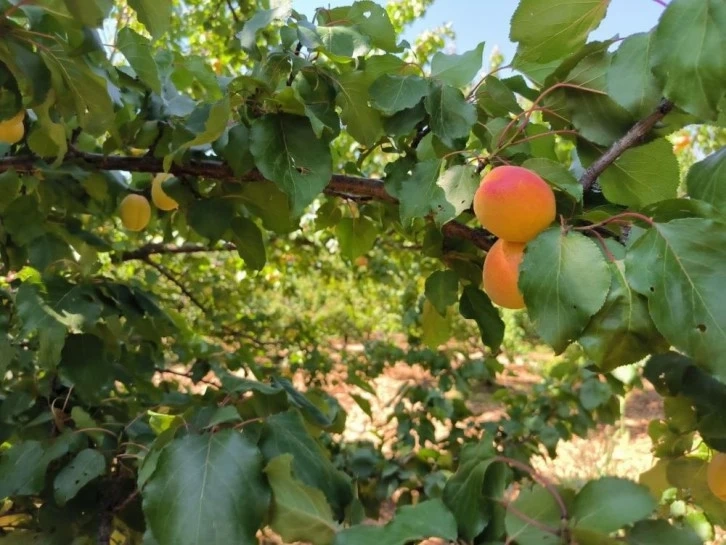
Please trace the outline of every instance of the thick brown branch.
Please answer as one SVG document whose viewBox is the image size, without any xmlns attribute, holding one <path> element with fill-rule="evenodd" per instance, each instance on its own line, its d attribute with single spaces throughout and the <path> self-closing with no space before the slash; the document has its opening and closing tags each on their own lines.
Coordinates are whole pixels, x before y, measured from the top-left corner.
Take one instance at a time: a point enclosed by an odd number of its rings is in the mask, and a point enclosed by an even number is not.
<svg viewBox="0 0 726 545">
<path fill-rule="evenodd" d="M 668 114 L 673 109 L 674 104 L 667 100 L 662 100 L 655 112 L 647 117 L 639 121 L 619 140 L 612 145 L 607 151 L 588 167 L 579 181 L 585 190 L 590 189 L 602 172 L 620 157 L 625 151 L 641 142 L 646 135 L 652 130 L 654 126 Z"/>
<path fill-rule="evenodd" d="M 171 244 L 151 243 L 134 250 L 124 252 L 120 258 L 121 261 L 142 260 L 146 261 L 146 258 L 152 255 L 185 254 L 233 251 L 237 250 L 233 243 L 225 243 L 217 247 L 210 247 L 202 245 L 192 244 L 187 244 L 179 246 Z"/>
<path fill-rule="evenodd" d="M 66 155 L 64 163 L 80 163 L 99 170 L 157 173 L 163 171 L 162 159 L 146 156 L 133 157 L 90 153 L 73 150 Z M 382 181 L 377 179 L 358 177 L 340 174 L 334 174 L 324 192 L 332 196 L 356 198 L 369 198 L 395 204 L 399 201 L 387 192 Z M 169 171 L 174 175 L 198 176 L 223 181 L 239 183 L 264 181 L 264 177 L 257 169 L 245 174 L 243 178 L 238 177 L 226 163 L 212 160 L 192 160 L 182 164 L 172 164 Z M 485 231 L 471 228 L 455 221 L 451 221 L 442 227 L 442 231 L 445 236 L 469 240 L 480 249 L 488 250 L 494 241 Z M 0 159 L 0 173 L 12 169 L 20 173 L 30 173 L 45 168 L 33 155 L 7 157 Z"/>
</svg>

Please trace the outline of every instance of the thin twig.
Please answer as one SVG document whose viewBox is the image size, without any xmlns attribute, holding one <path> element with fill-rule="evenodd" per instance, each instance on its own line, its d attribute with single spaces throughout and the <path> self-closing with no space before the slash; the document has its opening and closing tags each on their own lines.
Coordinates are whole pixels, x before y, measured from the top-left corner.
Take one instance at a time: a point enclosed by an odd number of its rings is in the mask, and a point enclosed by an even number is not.
<svg viewBox="0 0 726 545">
<path fill-rule="evenodd" d="M 501 501 L 497 502 L 506 508 L 505 509 L 521 520 L 538 529 L 555 536 L 560 536 L 561 532 L 558 530 L 530 517 L 513 506 L 511 502 Z"/>
<path fill-rule="evenodd" d="M 167 269 L 162 265 L 152 260 L 147 256 L 141 260 L 155 269 L 166 278 L 178 287 L 181 292 L 196 306 L 207 316 L 208 311 L 201 301 L 198 300 L 194 294 L 190 291 Z"/>
<path fill-rule="evenodd" d="M 556 501 L 560 510 L 562 519 L 565 520 L 569 519 L 568 511 L 565 503 L 561 495 L 554 484 L 552 483 L 545 477 L 536 472 L 533 468 L 522 462 L 515 459 L 503 456 L 496 456 L 491 460 L 502 462 L 517 468 L 529 474 L 532 478 L 534 480 L 546 488 Z"/>
<path fill-rule="evenodd" d="M 203 379 L 196 380 L 192 378 L 189 373 L 186 373 L 170 369 L 166 369 L 158 367 L 155 367 L 155 371 L 162 374 L 171 374 L 182 377 L 186 378 L 194 382 L 199 382 L 213 386 L 220 389 L 220 385 L 212 381 L 207 380 L 202 378 Z"/>
<path fill-rule="evenodd" d="M 120 259 L 122 261 L 143 260 L 152 255 L 185 254 L 236 251 L 236 246 L 231 243 L 225 243 L 216 247 L 208 247 L 203 245 L 191 244 L 185 244 L 180 246 L 171 244 L 151 243 L 134 250 L 127 251 L 122 253 Z"/>
<path fill-rule="evenodd" d="M 664 99 L 653 113 L 637 122 L 624 136 L 613 144 L 607 151 L 588 167 L 580 179 L 580 183 L 586 191 L 591 188 L 599 176 L 627 150 L 641 142 L 644 137 L 651 131 L 656 124 L 660 121 L 673 109 L 674 105 L 671 101 Z"/>
<path fill-rule="evenodd" d="M 233 6 L 231 2 L 231 0 L 226 0 L 227 5 L 236 24 L 236 25 L 240 25 L 240 20 L 237 15 Z"/>
</svg>

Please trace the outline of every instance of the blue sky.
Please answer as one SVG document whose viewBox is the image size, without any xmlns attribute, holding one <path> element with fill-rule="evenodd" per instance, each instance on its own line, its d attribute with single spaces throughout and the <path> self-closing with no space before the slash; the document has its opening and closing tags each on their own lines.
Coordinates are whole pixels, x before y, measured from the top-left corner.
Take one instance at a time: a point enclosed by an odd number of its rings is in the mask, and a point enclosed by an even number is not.
<svg viewBox="0 0 726 545">
<path fill-rule="evenodd" d="M 517 0 L 436 0 L 424 17 L 406 30 L 402 37 L 412 42 L 415 37 L 423 31 L 451 22 L 457 37 L 455 43 L 456 52 L 460 53 L 472 49 L 481 41 L 486 41 L 485 60 L 489 56 L 494 46 L 498 46 L 505 56 L 505 62 L 511 61 L 516 47 L 508 40 L 509 22 L 518 3 Z M 619 35 L 624 37 L 637 32 L 648 31 L 655 25 L 664 8 L 653 0 L 611 0 L 606 17 L 598 28 L 591 35 L 591 39 L 603 39 Z M 325 6 L 351 5 L 354 0 L 292 0 L 293 8 L 311 17 L 316 7 Z M 379 0 L 382 5 L 386 2 Z"/>
</svg>

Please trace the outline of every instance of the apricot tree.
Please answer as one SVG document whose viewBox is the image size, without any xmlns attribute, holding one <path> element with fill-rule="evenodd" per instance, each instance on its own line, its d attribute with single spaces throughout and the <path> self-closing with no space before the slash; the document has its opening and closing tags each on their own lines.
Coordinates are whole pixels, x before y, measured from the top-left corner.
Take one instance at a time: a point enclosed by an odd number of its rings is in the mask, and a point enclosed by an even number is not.
<svg viewBox="0 0 726 545">
<path fill-rule="evenodd" d="M 587 41 L 608 10 L 608 0 L 519 0 L 509 34 L 519 47 L 510 65 L 482 69 L 483 44 L 455 55 L 442 52 L 440 35 L 411 46 L 398 33 L 432 2 L 401 0 L 384 7 L 367 0 L 303 15 L 287 3 L 186 0 L 0 0 L 0 368 L 4 374 L 0 395 L 0 530 L 5 543 L 191 545 L 255 544 L 258 531 L 269 527 L 287 542 L 344 545 L 404 545 L 432 537 L 465 544 L 696 544 L 726 522 L 723 454 L 726 450 L 726 301 L 723 270 L 726 265 L 726 152 L 721 148 L 695 158 L 683 177 L 671 138 L 681 154 L 691 140 L 721 142 L 726 119 L 726 4 L 721 0 L 670 0 L 650 32 L 600 41 Z M 371 348 L 362 365 L 347 368 L 347 381 L 369 394 L 371 373 L 393 359 L 424 362 L 437 377 L 440 390 L 416 384 L 396 407 L 397 435 L 393 455 L 344 440 L 345 410 L 315 383 L 298 390 L 277 357 L 294 343 L 310 345 L 316 323 L 282 327 L 253 288 L 268 280 L 293 309 L 304 289 L 279 290 L 279 276 L 293 273 L 301 284 L 332 255 L 350 265 L 393 242 L 396 274 L 371 267 L 355 278 L 378 274 L 389 287 L 408 275 L 427 276 L 403 295 L 414 299 L 401 321 L 419 327 L 421 340 L 435 348 L 449 339 L 454 319 L 477 326 L 487 358 L 458 367 L 443 352 Z M 665 418 L 649 423 L 657 463 L 636 482 L 608 476 L 575 489 L 548 481 L 529 466 L 532 456 L 617 415 L 623 384 L 610 372 L 633 363 L 665 399 Z M 578 344 L 585 361 L 563 363 L 534 397 L 505 394 L 510 411 L 500 422 L 472 423 L 466 403 L 443 393 L 483 377 L 495 382 L 505 323 L 493 301 L 503 306 L 525 306 L 536 332 L 558 354 Z M 400 508 L 385 526 L 363 524 L 395 489 L 404 489 Z M 318 346 L 302 352 L 307 367 L 322 367 Z M 494 190 L 499 172 L 524 176 L 502 179 L 507 205 Z M 449 429 L 446 439 L 437 438 L 433 418 Z M 372 417 L 370 403 L 359 394 L 356 403 Z"/>
</svg>

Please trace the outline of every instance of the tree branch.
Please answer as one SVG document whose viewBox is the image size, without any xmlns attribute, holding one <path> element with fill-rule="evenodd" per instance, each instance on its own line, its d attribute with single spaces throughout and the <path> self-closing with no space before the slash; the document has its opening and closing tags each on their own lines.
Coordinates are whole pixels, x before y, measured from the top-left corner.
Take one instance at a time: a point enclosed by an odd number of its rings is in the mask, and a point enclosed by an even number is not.
<svg viewBox="0 0 726 545">
<path fill-rule="evenodd" d="M 663 99 L 655 111 L 647 117 L 637 122 L 624 136 L 613 144 L 607 151 L 588 167 L 580 179 L 580 183 L 585 190 L 589 190 L 603 171 L 621 156 L 625 151 L 641 142 L 644 137 L 651 131 L 653 127 L 669 113 L 674 107 L 673 102 Z"/>
<path fill-rule="evenodd" d="M 148 262 L 147 258 L 152 255 L 185 254 L 201 253 L 235 251 L 237 246 L 231 243 L 225 243 L 217 247 L 208 247 L 203 245 L 191 244 L 187 244 L 179 246 L 171 244 L 151 243 L 134 250 L 128 251 L 122 253 L 120 259 L 122 261 L 142 260 Z"/>
<path fill-rule="evenodd" d="M 105 156 L 101 154 L 70 150 L 64 160 L 64 164 L 80 163 L 99 170 L 157 173 L 164 171 L 162 159 L 148 156 L 135 157 L 114 155 Z M 397 205 L 398 200 L 387 192 L 382 181 L 377 179 L 358 177 L 341 174 L 334 174 L 324 191 L 328 195 L 355 199 L 368 198 Z M 191 160 L 183 164 L 171 164 L 170 173 L 179 176 L 199 176 L 226 182 L 241 183 L 263 182 L 265 178 L 258 170 L 253 170 L 239 178 L 226 163 L 212 160 Z M 442 225 L 442 231 L 445 236 L 468 240 L 481 249 L 488 250 L 493 243 L 493 239 L 483 229 L 474 229 L 454 221 Z M 20 173 L 32 173 L 39 170 L 50 170 L 50 167 L 32 155 L 4 157 L 0 159 L 0 173 L 12 169 Z"/>
</svg>

